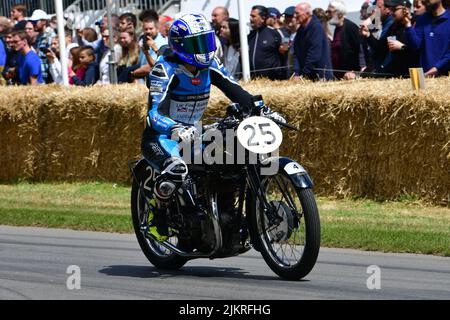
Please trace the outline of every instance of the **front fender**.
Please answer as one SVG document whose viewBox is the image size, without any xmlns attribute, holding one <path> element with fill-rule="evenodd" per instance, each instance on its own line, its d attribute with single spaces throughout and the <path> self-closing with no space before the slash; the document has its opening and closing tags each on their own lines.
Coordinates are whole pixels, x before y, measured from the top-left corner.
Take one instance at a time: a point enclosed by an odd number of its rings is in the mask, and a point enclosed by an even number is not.
<svg viewBox="0 0 450 320">
<path fill-rule="evenodd" d="M 313 183 L 311 178 L 306 170 L 300 164 L 293 160 L 289 158 L 285 157 L 272 157 L 265 159 L 262 163 L 264 166 L 273 167 L 274 164 L 279 166 L 277 171 L 272 174 L 278 173 L 282 171 L 289 176 L 295 186 L 301 189 L 307 189 L 313 187 Z"/>
</svg>

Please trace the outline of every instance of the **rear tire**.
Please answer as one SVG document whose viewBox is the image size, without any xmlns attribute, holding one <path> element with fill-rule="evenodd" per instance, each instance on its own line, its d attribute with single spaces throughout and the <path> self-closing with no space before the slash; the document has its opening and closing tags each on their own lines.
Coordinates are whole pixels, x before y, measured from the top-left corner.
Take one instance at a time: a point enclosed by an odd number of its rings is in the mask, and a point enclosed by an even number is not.
<svg viewBox="0 0 450 320">
<path fill-rule="evenodd" d="M 252 240 L 268 265 L 276 274 L 285 279 L 290 280 L 300 280 L 310 273 L 316 263 L 320 248 L 320 221 L 317 207 L 314 195 L 311 189 L 302 189 L 295 187 L 292 183 L 292 198 L 297 197 L 299 203 L 299 207 L 297 211 L 301 210 L 301 215 L 298 219 L 298 228 L 289 229 L 289 239 L 285 240 L 277 241 L 273 235 L 277 229 L 274 231 L 264 231 L 268 222 L 267 217 L 256 207 L 259 207 L 258 201 L 254 198 L 250 200 L 250 224 Z M 287 254 L 291 252 L 294 256 L 291 261 L 284 254 L 283 246 L 289 246 Z M 296 239 L 296 234 L 300 234 L 304 228 L 304 243 L 297 243 L 302 239 Z M 285 181 L 292 182 L 287 174 L 280 173 L 276 176 L 284 177 Z M 277 254 L 280 249 L 276 250 L 274 246 L 280 246 L 284 256 L 280 257 Z M 293 252 L 302 247 L 301 253 L 298 258 Z M 292 224 L 292 219 L 284 219 L 290 221 L 281 223 Z"/>
<path fill-rule="evenodd" d="M 181 268 L 188 260 L 188 259 L 173 253 L 164 248 L 156 241 L 146 238 L 140 228 L 143 219 L 143 215 L 146 209 L 146 202 L 144 198 L 141 194 L 141 190 L 144 190 L 145 196 L 148 200 L 152 198 L 152 194 L 149 190 L 152 186 L 152 179 L 149 179 L 153 172 L 152 168 L 147 164 L 145 160 L 141 160 L 134 169 L 137 180 L 133 179 L 131 191 L 131 210 L 133 225 L 136 237 L 141 248 L 141 249 L 146 257 L 156 268 L 166 270 L 176 270 Z M 177 247 L 181 249 L 182 245 L 178 242 Z M 175 237 L 172 237 L 172 240 L 179 240 Z M 142 185 L 142 188 L 139 187 L 138 182 Z"/>
</svg>

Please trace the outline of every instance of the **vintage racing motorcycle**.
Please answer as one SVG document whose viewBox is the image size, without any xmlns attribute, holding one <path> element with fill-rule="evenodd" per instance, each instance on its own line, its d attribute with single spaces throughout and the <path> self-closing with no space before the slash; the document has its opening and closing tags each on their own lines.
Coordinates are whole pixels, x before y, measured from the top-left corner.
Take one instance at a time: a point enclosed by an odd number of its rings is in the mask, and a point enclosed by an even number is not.
<svg viewBox="0 0 450 320">
<path fill-rule="evenodd" d="M 296 129 L 291 125 L 263 117 L 243 114 L 235 103 L 228 107 L 226 116 L 203 128 L 205 132 L 218 132 L 224 136 L 231 133 L 236 144 L 231 151 L 217 145 L 215 149 L 216 155 L 221 152 L 233 162 L 224 164 L 219 161 L 212 163 L 188 164 L 188 174 L 183 184 L 172 198 L 167 210 L 168 240 L 158 241 L 153 234 L 148 231 L 153 221 L 149 224 L 149 216 L 154 208 L 153 186 L 155 179 L 160 173 L 143 158 L 130 164 L 132 175 L 131 206 L 132 220 L 136 236 L 143 253 L 157 269 L 179 269 L 190 259 L 205 258 L 211 259 L 231 257 L 244 253 L 252 248 L 260 252 L 266 263 L 276 274 L 285 279 L 298 280 L 306 276 L 316 264 L 320 246 L 320 224 L 318 210 L 312 189 L 313 183 L 307 172 L 299 163 L 286 157 L 270 156 L 281 145 L 282 135 L 281 127 Z M 202 145 L 210 145 L 216 141 L 208 142 L 202 141 Z M 236 152 L 240 148 L 245 152 Z"/>
</svg>

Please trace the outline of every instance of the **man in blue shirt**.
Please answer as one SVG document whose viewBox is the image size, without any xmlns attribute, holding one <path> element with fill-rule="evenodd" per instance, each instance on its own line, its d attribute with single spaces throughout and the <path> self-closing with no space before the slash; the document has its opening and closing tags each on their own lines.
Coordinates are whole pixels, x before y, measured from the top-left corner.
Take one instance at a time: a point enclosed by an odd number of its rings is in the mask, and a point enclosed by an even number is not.
<svg viewBox="0 0 450 320">
<path fill-rule="evenodd" d="M 297 31 L 294 41 L 294 51 L 296 58 L 294 65 L 295 78 L 304 77 L 314 80 L 322 79 L 327 80 L 332 80 L 332 67 L 329 42 L 321 23 L 316 17 L 312 15 L 312 9 L 309 3 L 301 3 L 296 6 L 294 17 L 300 26 Z"/>
<path fill-rule="evenodd" d="M 423 0 L 428 12 L 418 18 L 415 27 L 412 27 L 411 21 L 408 15 L 404 17 L 403 22 L 406 27 L 406 45 L 413 49 L 420 50 L 421 56 L 421 62 L 426 77 L 433 77 L 441 75 L 447 75 L 450 69 L 450 11 L 445 9 L 441 0 Z"/>
<path fill-rule="evenodd" d="M 20 84 L 27 85 L 27 84 L 36 85 L 44 82 L 42 76 L 41 65 L 41 61 L 39 57 L 30 47 L 30 41 L 28 35 L 23 31 L 18 31 L 13 33 L 12 43 L 16 51 L 20 53 L 18 60 L 18 64 L 17 68 L 19 80 Z"/>
</svg>

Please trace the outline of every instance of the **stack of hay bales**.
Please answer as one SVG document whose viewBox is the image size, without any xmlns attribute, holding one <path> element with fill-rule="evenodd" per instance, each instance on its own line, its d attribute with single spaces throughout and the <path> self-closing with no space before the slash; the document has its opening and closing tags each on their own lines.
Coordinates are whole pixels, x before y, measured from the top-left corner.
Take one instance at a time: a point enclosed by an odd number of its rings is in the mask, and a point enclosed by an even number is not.
<svg viewBox="0 0 450 320">
<path fill-rule="evenodd" d="M 408 193 L 439 203 L 448 201 L 450 189 L 450 78 L 427 80 L 427 89 L 420 92 L 412 91 L 410 80 L 365 80 L 350 82 L 306 83 L 255 81 L 243 86 L 253 94 L 261 94 L 268 105 L 286 115 L 288 121 L 301 129 L 297 132 L 284 130 L 285 140 L 281 153 L 296 159 L 311 173 L 315 183 L 315 191 L 321 194 L 344 196 L 364 196 L 380 199 L 392 199 Z M 26 87 L 0 88 L 0 181 L 27 179 L 32 181 L 77 180 L 99 180 L 129 182 L 127 162 L 140 156 L 140 139 L 147 107 L 148 92 L 144 86 L 125 85 L 121 86 L 96 86 L 89 88 L 63 88 L 52 86 L 33 88 Z M 218 89 L 213 89 L 206 117 L 223 115 L 229 101 Z"/>
<path fill-rule="evenodd" d="M 75 180 L 90 180 L 129 181 L 127 162 L 138 155 L 140 135 L 143 127 L 143 118 L 145 113 L 147 94 L 145 88 L 138 86 L 107 86 L 84 88 L 64 88 L 56 86 L 43 86 L 36 88 L 26 87 L 0 88 L 0 127 L 2 137 L 0 143 L 0 180 L 7 181 L 19 179 L 25 179 L 33 181 Z"/>
</svg>

